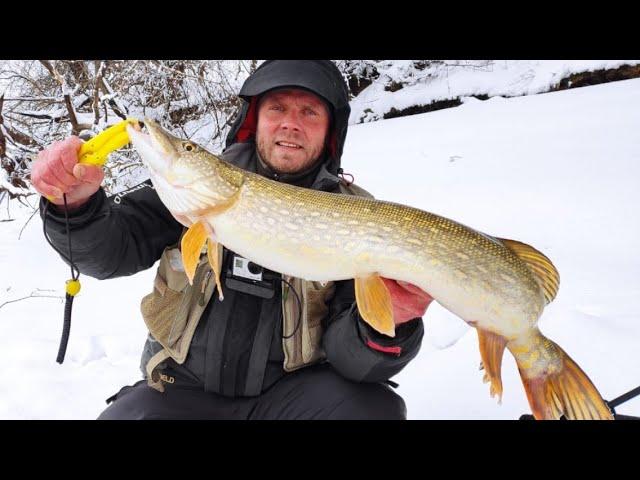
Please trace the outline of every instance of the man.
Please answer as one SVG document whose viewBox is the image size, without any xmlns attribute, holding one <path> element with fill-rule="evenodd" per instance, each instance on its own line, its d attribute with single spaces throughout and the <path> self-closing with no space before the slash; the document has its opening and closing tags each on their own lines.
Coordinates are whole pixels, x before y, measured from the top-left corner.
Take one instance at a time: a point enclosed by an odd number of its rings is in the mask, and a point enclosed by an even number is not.
<svg viewBox="0 0 640 480">
<path fill-rule="evenodd" d="M 163 206 L 149 181 L 125 195 L 108 199 L 101 187 L 102 169 L 77 164 L 77 153 L 82 141 L 72 137 L 41 152 L 33 169 L 32 182 L 41 194 L 56 197 L 47 213 L 52 241 L 64 251 L 67 236 L 61 194 L 67 194 L 75 261 L 81 272 L 100 279 L 132 274 L 149 267 L 161 258 L 153 292 L 142 300 L 142 313 L 150 332 L 140 365 L 146 379 L 124 388 L 108 400 L 110 406 L 98 417 L 105 419 L 406 419 L 405 402 L 385 384 L 417 355 L 423 335 L 422 318 L 432 298 L 417 287 L 384 279 L 392 297 L 396 335 L 394 339 L 378 333 L 363 322 L 356 307 L 353 280 L 321 284 L 282 276 L 250 263 L 225 248 L 222 257 L 223 302 L 213 292 L 210 272 L 199 275 L 191 288 L 175 259 L 183 228 Z M 246 80 L 239 95 L 243 100 L 242 109 L 230 131 L 222 159 L 272 179 L 306 188 L 349 194 L 368 195 L 364 190 L 343 181 L 338 176 L 349 116 L 348 91 L 340 72 L 331 61 L 266 61 Z M 41 198 L 41 211 L 48 200 Z"/>
</svg>

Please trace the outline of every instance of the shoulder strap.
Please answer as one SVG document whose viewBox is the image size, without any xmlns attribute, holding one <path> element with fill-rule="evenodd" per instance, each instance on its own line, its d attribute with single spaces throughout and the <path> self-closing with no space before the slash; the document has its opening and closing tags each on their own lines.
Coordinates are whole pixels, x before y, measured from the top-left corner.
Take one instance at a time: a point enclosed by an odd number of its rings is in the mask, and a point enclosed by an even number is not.
<svg viewBox="0 0 640 480">
<path fill-rule="evenodd" d="M 159 372 L 156 371 L 156 369 L 160 363 L 169 358 L 169 353 L 164 348 L 158 352 L 154 355 L 151 358 L 148 362 L 146 367 L 147 375 L 147 382 L 149 386 L 159 391 L 160 392 L 164 392 L 164 387 L 161 380 Z"/>
</svg>

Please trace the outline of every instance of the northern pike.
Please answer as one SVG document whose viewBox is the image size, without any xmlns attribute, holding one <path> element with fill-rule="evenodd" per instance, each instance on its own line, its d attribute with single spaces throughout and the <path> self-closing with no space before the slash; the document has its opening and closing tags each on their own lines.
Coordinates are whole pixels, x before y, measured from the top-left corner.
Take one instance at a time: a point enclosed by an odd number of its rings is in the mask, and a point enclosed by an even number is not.
<svg viewBox="0 0 640 480">
<path fill-rule="evenodd" d="M 559 275 L 549 258 L 529 245 L 518 241 L 493 237 L 441 216 L 397 203 L 306 189 L 274 181 L 231 165 L 193 142 L 171 135 L 151 120 L 145 120 L 147 134 L 135 127 L 127 127 L 131 140 L 149 170 L 150 177 L 161 200 L 176 219 L 188 228 L 181 245 L 185 270 L 191 282 L 203 248 L 206 242 L 221 300 L 220 269 L 217 252 L 222 245 L 264 267 L 283 274 L 318 282 L 354 279 L 357 306 L 362 318 L 376 330 L 393 338 L 395 330 L 389 293 L 380 277 L 412 283 L 431 295 L 437 302 L 477 330 L 485 382 L 490 382 L 490 395 L 502 397 L 501 364 L 505 347 L 514 356 L 534 418 L 542 419 L 612 419 L 612 413 L 594 385 L 578 365 L 555 343 L 542 334 L 537 325 L 545 306 L 555 298 L 559 287 Z"/>
</svg>

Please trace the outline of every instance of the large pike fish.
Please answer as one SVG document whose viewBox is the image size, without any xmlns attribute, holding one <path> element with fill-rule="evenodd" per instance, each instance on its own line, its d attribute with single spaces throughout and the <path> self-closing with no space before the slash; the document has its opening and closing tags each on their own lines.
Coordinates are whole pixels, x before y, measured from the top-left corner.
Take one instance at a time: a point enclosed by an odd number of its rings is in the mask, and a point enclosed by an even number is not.
<svg viewBox="0 0 640 480">
<path fill-rule="evenodd" d="M 301 188 L 273 181 L 229 164 L 194 143 L 170 135 L 154 122 L 146 119 L 147 134 L 134 127 L 127 127 L 131 140 L 147 166 L 158 195 L 176 219 L 189 228 L 182 241 L 183 264 L 191 282 L 202 250 L 206 242 L 221 296 L 217 250 L 223 245 L 254 262 L 274 271 L 308 280 L 321 282 L 354 279 L 357 305 L 362 318 L 376 330 L 394 337 L 394 326 L 390 296 L 380 277 L 410 282 L 427 292 L 444 307 L 477 329 L 481 356 L 491 395 L 502 397 L 501 364 L 505 347 L 515 357 L 532 412 L 536 419 L 612 419 L 611 411 L 585 373 L 560 347 L 541 333 L 537 324 L 545 306 L 555 298 L 559 285 L 559 274 L 549 259 L 531 246 L 512 240 L 495 238 L 438 215 L 400 204 Z"/>
</svg>

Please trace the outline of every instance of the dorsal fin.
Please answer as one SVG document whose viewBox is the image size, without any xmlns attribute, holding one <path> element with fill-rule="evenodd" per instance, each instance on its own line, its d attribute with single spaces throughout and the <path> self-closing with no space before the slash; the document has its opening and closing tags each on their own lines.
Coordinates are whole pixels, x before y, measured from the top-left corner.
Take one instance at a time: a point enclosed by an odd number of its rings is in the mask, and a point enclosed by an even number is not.
<svg viewBox="0 0 640 480">
<path fill-rule="evenodd" d="M 555 298 L 559 288 L 559 273 L 549 258 L 531 246 L 521 242 L 513 240 L 498 238 L 502 243 L 516 254 L 521 260 L 525 262 L 532 272 L 543 290 L 547 305 Z"/>
</svg>

